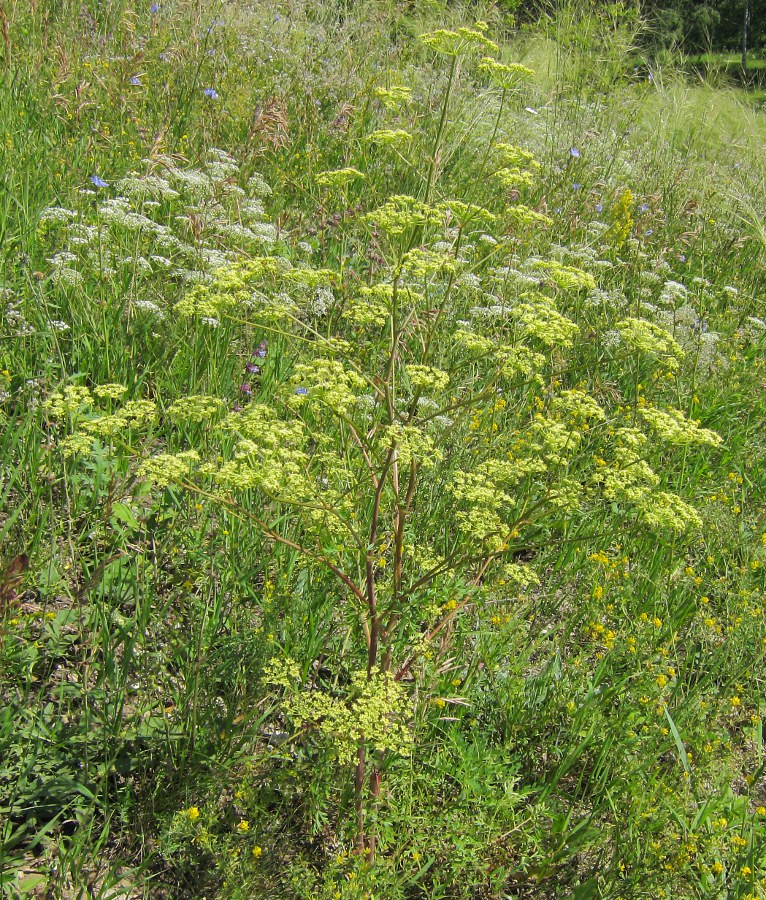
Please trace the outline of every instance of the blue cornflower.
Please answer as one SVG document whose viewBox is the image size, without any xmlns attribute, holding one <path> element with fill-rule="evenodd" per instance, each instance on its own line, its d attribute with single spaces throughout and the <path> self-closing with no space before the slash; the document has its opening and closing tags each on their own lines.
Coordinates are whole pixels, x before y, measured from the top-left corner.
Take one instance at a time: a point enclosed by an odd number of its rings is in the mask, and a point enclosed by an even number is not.
<svg viewBox="0 0 766 900">
<path fill-rule="evenodd" d="M 581 155 L 579 150 L 575 147 L 571 147 L 569 153 L 570 151 L 570 156 L 574 158 L 580 158 Z"/>
<path fill-rule="evenodd" d="M 603 210 L 603 204 L 601 203 L 597 203 L 595 207 L 595 211 L 600 214 Z"/>
<path fill-rule="evenodd" d="M 204 88 L 203 92 L 205 96 L 213 100 L 218 99 L 218 94 L 216 90 L 212 88 Z"/>
<path fill-rule="evenodd" d="M 302 387 L 297 387 L 295 390 L 295 394 L 303 396 L 308 394 L 308 388 L 304 387 L 300 386 Z"/>
<path fill-rule="evenodd" d="M 90 179 L 94 186 L 98 188 L 106 188 L 110 186 L 109 183 L 97 175 L 92 175 Z"/>
<path fill-rule="evenodd" d="M 130 79 L 130 84 L 136 86 L 140 86 L 141 84 L 140 78 L 137 76 L 132 76 Z"/>
</svg>

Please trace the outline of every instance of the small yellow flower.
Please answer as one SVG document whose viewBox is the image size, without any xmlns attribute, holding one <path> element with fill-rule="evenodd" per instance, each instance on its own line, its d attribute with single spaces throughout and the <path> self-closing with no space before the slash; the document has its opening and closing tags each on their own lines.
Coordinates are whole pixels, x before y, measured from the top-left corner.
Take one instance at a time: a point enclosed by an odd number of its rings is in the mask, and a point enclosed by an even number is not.
<svg viewBox="0 0 766 900">
<path fill-rule="evenodd" d="M 740 873 L 741 876 L 746 878 L 752 875 L 752 870 L 749 866 L 745 866 L 741 868 Z"/>
<path fill-rule="evenodd" d="M 766 816 L 766 806 L 760 806 L 756 808 L 756 813 L 760 816 Z"/>
<path fill-rule="evenodd" d="M 263 853 L 262 847 L 255 845 L 252 850 L 252 855 L 255 859 L 259 859 Z"/>
<path fill-rule="evenodd" d="M 711 872 L 715 875 L 720 875 L 723 871 L 724 867 L 720 861 L 717 861 L 711 865 Z"/>
<path fill-rule="evenodd" d="M 663 623 L 662 624 L 662 620 L 658 617 L 654 617 L 656 618 L 653 618 L 652 623 L 653 624 L 655 628 L 661 628 Z"/>
<path fill-rule="evenodd" d="M 198 807 L 194 806 L 186 810 L 186 814 L 191 821 L 196 821 L 200 816 L 200 811 Z"/>
<path fill-rule="evenodd" d="M 237 826 L 237 830 L 241 833 L 247 833 L 250 826 L 248 820 L 243 819 L 239 822 Z"/>
<path fill-rule="evenodd" d="M 738 707 L 741 705 L 741 701 L 740 697 L 736 695 L 732 697 L 730 702 L 733 707 Z"/>
</svg>

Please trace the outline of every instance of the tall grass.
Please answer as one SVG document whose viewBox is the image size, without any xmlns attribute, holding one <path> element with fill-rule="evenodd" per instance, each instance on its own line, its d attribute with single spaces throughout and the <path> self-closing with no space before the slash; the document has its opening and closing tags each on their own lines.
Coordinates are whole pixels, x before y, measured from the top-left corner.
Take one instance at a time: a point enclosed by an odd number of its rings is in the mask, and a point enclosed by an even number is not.
<svg viewBox="0 0 766 900">
<path fill-rule="evenodd" d="M 764 430 L 764 118 L 735 92 L 685 80 L 679 69 L 640 58 L 642 22 L 621 5 L 602 14 L 566 3 L 520 33 L 502 6 L 408 3 L 133 4 L 5 1 L 9 40 L 1 63 L 0 554 L 0 882 L 6 896 L 222 898 L 763 897 L 766 811 L 762 729 L 766 543 Z M 535 75 L 480 66 L 481 55 L 533 68 Z"/>
</svg>

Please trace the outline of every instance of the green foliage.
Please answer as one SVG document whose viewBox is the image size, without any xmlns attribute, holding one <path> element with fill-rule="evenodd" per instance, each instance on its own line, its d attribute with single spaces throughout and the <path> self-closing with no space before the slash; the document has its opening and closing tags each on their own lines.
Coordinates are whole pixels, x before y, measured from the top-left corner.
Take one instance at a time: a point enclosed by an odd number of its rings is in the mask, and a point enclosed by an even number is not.
<svg viewBox="0 0 766 900">
<path fill-rule="evenodd" d="M 189 2 L 152 10 L 115 2 L 16 4 L 8 18 L 0 97 L 4 191 L 0 203 L 0 554 L 0 885 L 8 895 L 107 896 L 345 898 L 766 897 L 766 800 L 762 743 L 766 576 L 766 457 L 760 410 L 765 358 L 762 119 L 724 92 L 686 86 L 665 69 L 632 69 L 647 26 L 629 5 L 557 4 L 537 27 L 515 34 L 508 16 L 519 4 L 370 4 L 265 3 L 229 11 Z"/>
</svg>

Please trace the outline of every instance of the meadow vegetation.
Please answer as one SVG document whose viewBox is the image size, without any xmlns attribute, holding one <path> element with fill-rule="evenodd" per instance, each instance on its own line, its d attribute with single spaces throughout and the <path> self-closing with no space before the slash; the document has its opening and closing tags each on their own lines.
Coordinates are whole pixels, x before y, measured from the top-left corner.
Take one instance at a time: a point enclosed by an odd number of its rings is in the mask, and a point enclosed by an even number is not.
<svg viewBox="0 0 766 900">
<path fill-rule="evenodd" d="M 5 897 L 347 900 L 495 898 L 766 898 L 766 758 L 763 744 L 766 583 L 766 116 L 737 91 L 687 79 L 672 58 L 641 55 L 643 23 L 629 7 L 566 3 L 531 26 L 515 28 L 510 3 L 272 2 L 2 0 L 0 126 L 0 891 Z"/>
</svg>

